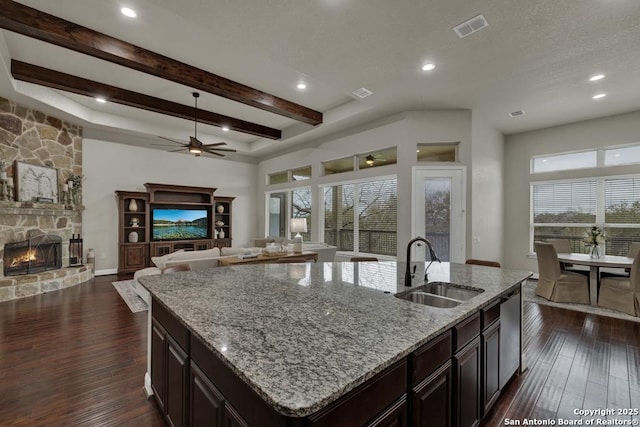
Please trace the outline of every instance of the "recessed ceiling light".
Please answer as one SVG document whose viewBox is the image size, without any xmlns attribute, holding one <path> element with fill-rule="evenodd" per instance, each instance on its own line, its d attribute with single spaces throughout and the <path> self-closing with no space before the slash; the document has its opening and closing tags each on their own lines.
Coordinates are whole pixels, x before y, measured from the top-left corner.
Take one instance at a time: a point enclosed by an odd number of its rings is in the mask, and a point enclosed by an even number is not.
<svg viewBox="0 0 640 427">
<path fill-rule="evenodd" d="M 300 90 L 303 90 L 307 88 L 307 85 L 303 82 L 299 82 L 296 87 Z"/>
<path fill-rule="evenodd" d="M 130 18 L 134 18 L 138 15 L 137 14 L 133 9 L 126 7 L 122 7 L 120 10 L 122 14 Z"/>
<path fill-rule="evenodd" d="M 420 151 L 421 150 L 417 149 L 416 152 L 419 153 Z"/>
<path fill-rule="evenodd" d="M 607 96 L 605 93 L 599 93 L 601 94 L 597 94 L 592 97 L 595 101 L 595 99 L 599 99 L 603 98 Z"/>
<path fill-rule="evenodd" d="M 430 71 L 435 69 L 435 64 L 431 63 L 427 63 L 422 66 L 422 70 L 425 71 Z"/>
<path fill-rule="evenodd" d="M 224 132 L 228 132 L 230 130 L 228 126 L 223 126 L 222 129 Z"/>
<path fill-rule="evenodd" d="M 105 98 L 101 97 L 97 97 L 95 98 L 96 102 L 101 103 L 105 103 L 107 102 Z"/>
<path fill-rule="evenodd" d="M 603 74 L 597 74 L 599 75 L 595 75 L 589 78 L 589 81 L 597 81 L 602 79 L 606 76 Z"/>
</svg>

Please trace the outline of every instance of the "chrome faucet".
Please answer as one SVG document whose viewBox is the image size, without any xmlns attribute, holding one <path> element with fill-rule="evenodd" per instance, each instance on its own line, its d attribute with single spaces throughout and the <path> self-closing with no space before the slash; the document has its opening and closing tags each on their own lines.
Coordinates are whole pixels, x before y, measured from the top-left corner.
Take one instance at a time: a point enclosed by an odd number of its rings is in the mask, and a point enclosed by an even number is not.
<svg viewBox="0 0 640 427">
<path fill-rule="evenodd" d="M 405 282 L 404 285 L 409 288 L 411 285 L 413 275 L 410 270 L 411 248 L 413 244 L 417 242 L 424 242 L 427 247 L 429 251 L 430 261 L 425 269 L 424 278 L 425 282 L 428 281 L 428 270 L 431 264 L 435 260 L 441 262 L 434 250 L 430 242 L 426 239 L 422 237 L 418 236 L 411 240 L 407 245 L 406 262 Z M 415 272 L 415 265 L 414 267 L 414 274 Z M 419 247 L 420 243 L 418 243 Z"/>
</svg>

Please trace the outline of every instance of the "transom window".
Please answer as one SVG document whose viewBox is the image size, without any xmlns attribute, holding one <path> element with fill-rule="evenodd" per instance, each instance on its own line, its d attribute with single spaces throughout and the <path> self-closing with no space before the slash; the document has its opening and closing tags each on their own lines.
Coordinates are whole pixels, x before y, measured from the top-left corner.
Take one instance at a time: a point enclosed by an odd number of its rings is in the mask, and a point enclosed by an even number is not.
<svg viewBox="0 0 640 427">
<path fill-rule="evenodd" d="M 532 157 L 531 162 L 531 173 L 538 173 L 572 170 L 589 168 L 606 167 L 633 164 L 640 164 L 640 145 L 636 144 L 631 146 L 602 148 L 586 151 L 567 153 L 561 153 L 549 155 Z"/>
</svg>

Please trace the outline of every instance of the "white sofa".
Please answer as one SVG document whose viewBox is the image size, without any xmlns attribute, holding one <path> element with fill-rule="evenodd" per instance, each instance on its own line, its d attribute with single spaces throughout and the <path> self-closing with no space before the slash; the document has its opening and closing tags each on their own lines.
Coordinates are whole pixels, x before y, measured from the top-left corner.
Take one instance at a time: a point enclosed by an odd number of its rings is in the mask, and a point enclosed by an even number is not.
<svg viewBox="0 0 640 427">
<path fill-rule="evenodd" d="M 139 296 L 149 303 L 149 292 L 136 280 L 140 277 L 161 274 L 162 269 L 180 264 L 188 264 L 192 270 L 202 270 L 210 268 L 217 267 L 219 259 L 257 251 L 263 249 L 260 247 L 244 248 L 224 247 L 221 249 L 215 248 L 197 251 L 187 251 L 181 250 L 159 257 L 152 257 L 153 267 L 149 267 L 139 270 L 134 273 L 134 288 Z M 313 251 L 318 253 L 318 262 L 333 262 L 336 251 L 336 247 L 327 245 L 323 243 L 315 243 L 309 242 L 303 244 L 303 250 L 308 251 Z"/>
</svg>

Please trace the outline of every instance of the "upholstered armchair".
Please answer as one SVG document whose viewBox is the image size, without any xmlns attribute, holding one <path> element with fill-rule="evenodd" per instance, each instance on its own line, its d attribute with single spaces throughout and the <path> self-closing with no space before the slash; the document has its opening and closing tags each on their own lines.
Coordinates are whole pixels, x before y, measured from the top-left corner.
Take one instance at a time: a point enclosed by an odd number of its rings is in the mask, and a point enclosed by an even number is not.
<svg viewBox="0 0 640 427">
<path fill-rule="evenodd" d="M 588 277 L 582 274 L 562 270 L 558 258 L 557 253 L 552 243 L 544 242 L 535 242 L 534 245 L 537 256 L 539 273 L 538 284 L 536 290 L 536 294 L 548 300 L 556 302 L 567 302 L 589 304 L 589 288 Z"/>
<path fill-rule="evenodd" d="M 615 310 L 624 312 L 630 315 L 640 317 L 640 251 L 636 251 L 631 269 L 629 277 L 607 277 L 601 279 L 598 301 L 599 306 Z"/>
</svg>

